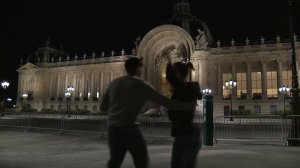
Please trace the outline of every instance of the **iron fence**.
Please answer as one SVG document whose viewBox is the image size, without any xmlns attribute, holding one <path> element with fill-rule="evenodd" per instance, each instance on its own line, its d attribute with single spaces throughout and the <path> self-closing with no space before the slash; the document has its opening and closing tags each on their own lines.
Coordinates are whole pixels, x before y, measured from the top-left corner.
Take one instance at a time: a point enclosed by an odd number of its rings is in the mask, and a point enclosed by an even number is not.
<svg viewBox="0 0 300 168">
<path fill-rule="evenodd" d="M 295 124 L 299 124 L 300 116 L 287 116 L 284 120 L 281 116 L 273 115 L 263 116 L 234 117 L 225 117 L 223 116 L 214 118 L 214 137 L 215 143 L 219 143 L 225 140 L 229 141 L 231 140 L 251 142 L 278 143 L 288 145 L 288 139 L 293 140 L 300 140 L 300 132 L 299 127 L 295 127 Z M 60 114 L 25 113 L 19 112 L 10 112 L 8 113 L 3 113 L 2 117 L 0 117 L 0 128 L 12 128 L 21 129 L 25 131 L 40 130 L 54 131 L 60 134 L 69 133 L 91 134 L 95 134 L 101 137 L 107 137 L 107 117 L 98 115 Z M 172 140 L 171 133 L 171 126 L 172 124 L 167 117 L 147 117 L 143 116 L 138 118 L 140 124 L 140 128 L 143 132 L 144 136 L 148 143 L 153 143 Z M 203 116 L 195 116 L 193 123 L 198 129 L 202 129 L 204 121 Z"/>
<path fill-rule="evenodd" d="M 247 142 L 251 141 L 269 143 L 285 143 L 284 135 L 284 131 L 283 120 L 281 116 L 273 115 L 264 116 L 259 115 L 259 116 L 235 117 L 236 116 L 225 117 L 223 116 L 214 118 L 214 139 L 216 144 L 218 141 L 225 140 L 229 141 L 232 140 L 246 141 Z"/>
</svg>

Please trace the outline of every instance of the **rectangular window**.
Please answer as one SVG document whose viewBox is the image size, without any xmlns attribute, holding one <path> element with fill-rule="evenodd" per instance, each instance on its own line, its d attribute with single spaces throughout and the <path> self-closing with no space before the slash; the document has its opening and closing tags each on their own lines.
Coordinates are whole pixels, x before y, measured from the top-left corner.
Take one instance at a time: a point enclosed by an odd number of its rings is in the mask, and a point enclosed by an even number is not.
<svg viewBox="0 0 300 168">
<path fill-rule="evenodd" d="M 58 105 L 58 110 L 62 110 L 62 105 Z"/>
<path fill-rule="evenodd" d="M 91 97 L 91 93 L 89 92 L 88 92 L 88 99 L 89 101 Z"/>
<path fill-rule="evenodd" d="M 239 106 L 239 110 L 241 111 L 245 110 L 245 106 Z"/>
<path fill-rule="evenodd" d="M 267 94 L 269 98 L 276 98 L 278 95 L 277 77 L 277 72 L 275 71 L 270 71 L 272 72 L 267 72 Z"/>
<path fill-rule="evenodd" d="M 276 112 L 277 110 L 277 106 L 275 105 L 270 105 L 270 113 L 272 114 Z"/>
<path fill-rule="evenodd" d="M 245 99 L 247 94 L 247 82 L 246 73 L 237 73 L 237 94 L 238 98 Z"/>
<path fill-rule="evenodd" d="M 225 87 L 225 82 L 231 80 L 232 78 L 232 74 L 230 73 L 223 73 L 222 76 L 223 90 L 223 98 L 230 98 L 230 90 Z"/>
<path fill-rule="evenodd" d="M 254 113 L 256 114 L 260 114 L 261 112 L 261 106 L 259 105 L 255 105 L 254 108 Z"/>
<path fill-rule="evenodd" d="M 97 105 L 94 105 L 93 107 L 93 111 L 96 112 L 97 110 Z"/>
<path fill-rule="evenodd" d="M 90 99 L 91 93 L 91 80 L 87 80 L 87 93 L 88 91 L 87 95 L 84 95 L 88 97 L 88 99 Z"/>
<path fill-rule="evenodd" d="M 282 84 L 287 87 L 291 88 L 292 86 L 292 71 L 282 71 Z M 291 97 L 291 94 L 289 93 L 285 96 L 290 97 Z M 281 87 L 280 85 L 279 87 Z"/>
<path fill-rule="evenodd" d="M 230 108 L 229 106 L 224 106 L 224 116 L 229 116 Z"/>
<path fill-rule="evenodd" d="M 77 105 L 75 105 L 75 110 L 79 110 L 79 106 Z"/>
<path fill-rule="evenodd" d="M 88 110 L 88 106 L 86 105 L 84 105 L 84 110 Z"/>
<path fill-rule="evenodd" d="M 252 94 L 254 99 L 259 98 L 261 98 L 262 90 L 262 83 L 261 72 L 253 72 L 251 73 L 252 83 Z"/>
<path fill-rule="evenodd" d="M 51 110 L 54 110 L 54 105 L 51 105 L 50 109 L 51 107 Z"/>
<path fill-rule="evenodd" d="M 98 93 L 97 91 L 97 99 L 99 99 L 100 95 L 99 91 Z"/>
<path fill-rule="evenodd" d="M 287 87 L 291 87 L 292 85 L 292 71 L 282 71 L 282 81 L 283 79 L 282 84 L 285 85 Z"/>
</svg>

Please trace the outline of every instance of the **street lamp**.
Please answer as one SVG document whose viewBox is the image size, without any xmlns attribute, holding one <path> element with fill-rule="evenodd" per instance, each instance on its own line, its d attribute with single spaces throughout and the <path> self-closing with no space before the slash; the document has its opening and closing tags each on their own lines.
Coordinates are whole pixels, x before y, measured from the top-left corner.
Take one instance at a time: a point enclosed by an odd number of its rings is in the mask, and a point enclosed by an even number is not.
<svg viewBox="0 0 300 168">
<path fill-rule="evenodd" d="M 232 93 L 233 87 L 234 89 L 237 85 L 237 82 L 232 80 L 231 78 L 230 80 L 225 82 L 225 88 L 229 89 L 230 91 L 230 101 L 231 99 L 230 105 L 231 103 L 230 108 L 230 121 L 233 121 L 232 112 L 232 101 L 233 101 L 232 97 Z"/>
<path fill-rule="evenodd" d="M 6 81 L 5 81 L 1 83 L 1 85 L 3 89 L 3 95 L 1 109 L 0 110 L 3 111 L 5 110 L 5 90 L 9 87 L 10 83 Z M 2 116 L 1 114 L 0 116 Z"/>
<path fill-rule="evenodd" d="M 8 88 L 10 84 L 11 83 L 9 83 L 5 81 L 1 83 L 2 86 L 4 90 Z"/>
<path fill-rule="evenodd" d="M 74 91 L 74 87 L 72 85 L 68 85 L 67 89 L 67 93 L 68 92 L 72 93 Z"/>
<path fill-rule="evenodd" d="M 207 88 L 207 89 L 202 90 L 202 93 L 205 95 L 210 95 L 212 92 L 212 90 Z"/>
<path fill-rule="evenodd" d="M 207 97 L 206 96 L 207 96 L 211 95 L 212 91 L 212 90 L 208 88 L 203 90 L 202 91 L 202 92 L 205 96 L 205 99 L 204 98 L 205 101 L 203 101 L 203 109 L 204 121 L 206 121 L 206 111 L 205 109 L 206 107 L 205 108 L 206 100 Z"/>
<path fill-rule="evenodd" d="M 292 64 L 291 62 L 292 68 L 292 87 L 291 91 L 292 95 L 292 101 L 290 102 L 291 106 L 292 114 L 295 115 L 299 115 L 299 111 L 298 112 L 297 109 L 299 110 L 300 107 L 299 96 L 299 91 L 300 93 L 299 87 L 297 71 L 297 65 L 295 47 L 294 33 L 293 16 L 293 12 L 294 0 L 288 0 L 289 10 L 289 22 L 290 32 L 291 52 L 291 58 Z M 298 118 L 294 118 L 292 123 L 292 139 L 289 140 L 289 144 L 290 144 L 293 146 L 300 146 L 300 141 L 298 140 L 291 140 L 294 139 L 299 139 L 300 135 L 300 119 Z"/>
<path fill-rule="evenodd" d="M 23 103 L 26 103 L 28 96 L 28 94 L 23 94 L 22 97 L 23 99 Z"/>
<path fill-rule="evenodd" d="M 285 104 L 286 96 L 289 92 L 290 90 L 291 89 L 287 87 L 283 85 L 283 86 L 279 88 L 279 91 L 282 95 L 283 93 L 284 99 L 284 114 L 285 112 L 286 105 Z"/>
<path fill-rule="evenodd" d="M 67 88 L 67 92 L 66 90 L 65 95 L 67 103 L 67 113 L 70 114 L 70 101 L 72 94 L 73 90 L 74 92 L 74 87 L 72 85 L 68 85 Z"/>
<path fill-rule="evenodd" d="M 69 115 L 70 109 L 70 101 L 71 93 L 69 92 L 65 92 L 65 95 L 67 103 L 67 112 Z"/>
</svg>

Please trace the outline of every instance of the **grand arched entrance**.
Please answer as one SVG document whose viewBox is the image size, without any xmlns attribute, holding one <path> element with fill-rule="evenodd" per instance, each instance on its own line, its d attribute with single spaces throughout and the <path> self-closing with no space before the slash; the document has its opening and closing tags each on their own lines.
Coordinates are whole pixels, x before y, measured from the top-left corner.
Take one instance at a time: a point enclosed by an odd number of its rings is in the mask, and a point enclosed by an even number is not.
<svg viewBox="0 0 300 168">
<path fill-rule="evenodd" d="M 144 79 L 151 83 L 151 84 L 165 96 L 170 96 L 171 92 L 169 84 L 166 81 L 165 75 L 166 61 L 165 56 L 170 55 L 173 61 L 179 61 L 188 59 L 195 50 L 195 45 L 193 40 L 191 36 L 185 30 L 180 27 L 173 25 L 162 25 L 152 30 L 148 33 L 146 35 L 142 40 L 139 46 L 138 51 L 138 57 L 143 57 L 145 66 L 144 75 Z"/>
</svg>

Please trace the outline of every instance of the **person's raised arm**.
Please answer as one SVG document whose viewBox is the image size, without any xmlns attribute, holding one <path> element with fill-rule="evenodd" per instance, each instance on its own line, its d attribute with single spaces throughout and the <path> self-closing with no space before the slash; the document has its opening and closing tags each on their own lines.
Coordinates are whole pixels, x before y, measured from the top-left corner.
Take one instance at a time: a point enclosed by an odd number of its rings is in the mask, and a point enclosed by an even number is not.
<svg viewBox="0 0 300 168">
<path fill-rule="evenodd" d="M 148 86 L 145 82 L 142 87 L 143 87 L 143 91 L 149 100 L 156 104 L 166 107 L 169 109 L 178 110 L 195 110 L 196 104 L 196 102 L 184 102 L 173 100 L 171 100 L 167 98 L 160 94 L 149 85 Z"/>
<path fill-rule="evenodd" d="M 179 82 L 177 78 L 176 77 L 175 72 L 173 68 L 170 56 L 166 56 L 167 61 L 168 61 L 166 69 L 166 78 L 170 84 L 174 87 L 174 86 L 178 85 Z"/>
</svg>

